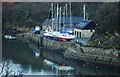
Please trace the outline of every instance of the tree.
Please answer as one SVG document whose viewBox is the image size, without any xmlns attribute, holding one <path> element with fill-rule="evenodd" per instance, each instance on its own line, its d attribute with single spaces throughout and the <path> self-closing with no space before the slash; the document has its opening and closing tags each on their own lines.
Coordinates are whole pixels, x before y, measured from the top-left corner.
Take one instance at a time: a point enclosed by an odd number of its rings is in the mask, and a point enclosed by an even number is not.
<svg viewBox="0 0 120 77">
<path fill-rule="evenodd" d="M 22 73 L 24 72 L 18 68 L 18 70 L 17 71 L 11 67 L 12 65 L 10 61 L 11 60 L 3 59 L 1 64 L 0 67 L 0 76 L 5 77 L 10 77 L 8 76 L 17 77 L 22 77 L 24 75 Z"/>
</svg>

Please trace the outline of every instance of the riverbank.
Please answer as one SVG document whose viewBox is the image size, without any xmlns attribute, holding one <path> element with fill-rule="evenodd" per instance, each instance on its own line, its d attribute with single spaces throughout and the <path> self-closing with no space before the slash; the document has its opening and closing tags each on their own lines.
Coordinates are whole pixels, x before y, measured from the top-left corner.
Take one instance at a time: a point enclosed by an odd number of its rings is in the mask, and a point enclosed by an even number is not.
<svg viewBox="0 0 120 77">
<path fill-rule="evenodd" d="M 41 43 L 41 40 L 40 35 L 31 33 L 27 33 L 27 38 L 32 41 L 36 42 L 41 48 L 41 46 L 46 49 L 54 51 L 58 51 L 59 53 L 59 50 L 63 50 L 61 51 L 63 55 L 67 58 L 72 58 L 80 60 L 92 61 L 93 62 L 106 64 L 113 65 L 117 67 L 120 65 L 118 57 L 118 55 L 120 51 L 120 50 L 113 49 L 111 48 L 112 49 L 97 48 L 93 47 L 89 47 L 81 46 L 73 41 L 69 42 L 64 42 L 52 40 L 48 38 L 44 37 L 42 42 L 42 46 Z M 23 36 L 26 37 L 26 35 Z"/>
</svg>

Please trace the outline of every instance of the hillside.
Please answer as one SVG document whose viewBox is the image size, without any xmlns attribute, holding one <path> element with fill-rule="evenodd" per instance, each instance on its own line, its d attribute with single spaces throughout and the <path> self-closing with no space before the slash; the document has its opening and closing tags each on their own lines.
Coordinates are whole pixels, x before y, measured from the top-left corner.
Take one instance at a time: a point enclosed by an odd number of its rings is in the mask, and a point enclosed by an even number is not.
<svg viewBox="0 0 120 77">
<path fill-rule="evenodd" d="M 90 19 L 94 21 L 97 24 L 96 31 L 92 37 L 91 38 L 89 42 L 90 45 L 96 46 L 100 46 L 105 47 L 105 46 L 119 48 L 120 44 L 120 27 L 118 25 L 118 12 L 119 8 L 118 7 L 119 3 L 113 2 L 107 2 L 103 3 L 101 2 L 97 3 L 91 2 L 89 3 L 85 3 L 86 4 L 86 10 L 88 14 L 88 19 Z M 18 28 L 16 27 L 20 26 L 29 26 L 38 25 L 36 24 L 42 25 L 43 21 L 48 18 L 49 18 L 49 13 L 50 3 L 34 2 L 25 2 L 21 3 L 3 3 L 2 11 L 3 10 L 2 16 L 3 28 L 10 27 Z M 80 3 L 76 2 L 77 3 L 72 3 L 72 16 L 83 16 L 83 5 L 84 3 Z M 61 7 L 62 6 L 66 3 L 60 3 Z"/>
</svg>

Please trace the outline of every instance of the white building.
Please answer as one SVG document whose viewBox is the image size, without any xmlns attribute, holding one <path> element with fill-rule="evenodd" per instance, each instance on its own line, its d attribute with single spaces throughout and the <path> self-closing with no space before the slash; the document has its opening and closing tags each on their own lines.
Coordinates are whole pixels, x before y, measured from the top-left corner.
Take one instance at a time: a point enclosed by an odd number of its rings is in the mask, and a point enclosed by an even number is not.
<svg viewBox="0 0 120 77">
<path fill-rule="evenodd" d="M 78 25 L 74 27 L 74 35 L 78 38 L 90 38 L 95 31 L 94 28 L 95 30 L 96 25 L 93 21 L 92 23 L 92 20 L 82 20 Z"/>
</svg>

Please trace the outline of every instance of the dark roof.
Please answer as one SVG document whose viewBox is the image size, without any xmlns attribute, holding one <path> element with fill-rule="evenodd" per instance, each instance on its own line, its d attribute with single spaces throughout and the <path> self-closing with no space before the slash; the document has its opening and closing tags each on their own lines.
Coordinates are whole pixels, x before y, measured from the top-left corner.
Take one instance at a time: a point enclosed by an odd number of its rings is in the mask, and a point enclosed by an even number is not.
<svg viewBox="0 0 120 77">
<path fill-rule="evenodd" d="M 81 29 L 95 29 L 96 25 L 92 20 L 82 20 L 79 24 L 74 27 L 74 28 Z"/>
<path fill-rule="evenodd" d="M 71 22 L 72 24 L 76 24 L 80 23 L 81 20 L 83 20 L 83 17 L 71 17 Z M 66 24 L 70 24 L 70 17 L 61 17 L 61 21 L 62 25 L 63 23 Z M 56 16 L 55 21 L 57 23 L 59 23 L 59 18 L 58 20 Z"/>
<path fill-rule="evenodd" d="M 35 27 L 36 25 L 36 23 L 25 23 L 22 25 L 23 24 L 19 25 L 18 26 L 30 27 Z"/>
</svg>

